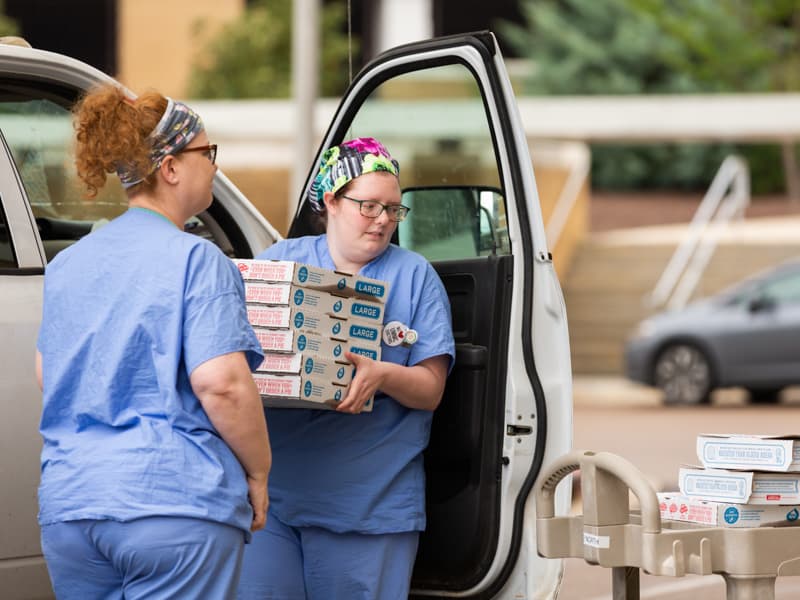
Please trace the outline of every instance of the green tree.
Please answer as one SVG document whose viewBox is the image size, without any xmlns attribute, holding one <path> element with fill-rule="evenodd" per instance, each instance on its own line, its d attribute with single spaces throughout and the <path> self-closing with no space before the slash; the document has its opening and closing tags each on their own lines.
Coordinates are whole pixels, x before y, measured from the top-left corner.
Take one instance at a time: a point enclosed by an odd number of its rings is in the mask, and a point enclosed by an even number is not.
<svg viewBox="0 0 800 600">
<path fill-rule="evenodd" d="M 510 23 L 501 25 L 501 29 L 509 41 L 521 54 L 530 58 L 535 65 L 535 72 L 527 84 L 529 92 L 548 94 L 636 94 L 665 91 L 669 87 L 681 87 L 676 75 L 666 70 L 662 56 L 672 51 L 672 41 L 660 33 L 658 25 L 651 15 L 633 10 L 627 0 L 605 0 L 598 2 L 591 0 L 524 0 L 521 9 L 527 22 L 527 28 Z"/>
<path fill-rule="evenodd" d="M 239 19 L 225 26 L 202 48 L 193 64 L 189 95 L 198 98 L 287 98 L 291 92 L 291 45 L 292 3 L 287 1 L 258 0 L 251 3 Z M 348 39 L 342 32 L 346 16 L 346 8 L 342 3 L 326 4 L 321 10 L 320 89 L 322 95 L 337 96 L 342 94 L 348 83 Z M 197 37 L 202 38 L 207 24 L 201 21 L 197 25 Z M 354 40 L 352 52 L 357 53 L 358 45 Z"/>
<path fill-rule="evenodd" d="M 501 30 L 518 51 L 531 59 L 536 67 L 527 89 L 536 94 L 628 94 L 741 92 L 798 89 L 800 0 L 777 0 L 766 2 L 747 0 L 625 0 L 521 0 L 526 27 L 503 23 Z M 599 187 L 704 187 L 731 146 L 693 144 L 652 146 L 593 145 L 593 183 Z M 772 189 L 782 181 L 776 147 L 741 148 L 753 166 L 753 183 L 755 191 Z"/>
<path fill-rule="evenodd" d="M 691 83 L 691 88 L 705 92 L 743 92 L 781 89 L 775 86 L 778 66 L 780 38 L 785 38 L 786 31 L 781 32 L 779 22 L 786 15 L 776 7 L 766 8 L 769 3 L 746 0 L 685 0 L 666 4 L 658 0 L 627 0 L 633 11 L 650 15 L 657 24 L 660 34 L 674 41 L 674 50 L 659 57 L 670 71 L 683 74 Z"/>
<path fill-rule="evenodd" d="M 775 56 L 775 61 L 771 64 L 770 75 L 770 89 L 790 91 L 800 90 L 800 0 L 772 0 L 765 2 L 755 2 L 753 8 L 754 14 L 765 30 L 764 34 Z"/>
</svg>

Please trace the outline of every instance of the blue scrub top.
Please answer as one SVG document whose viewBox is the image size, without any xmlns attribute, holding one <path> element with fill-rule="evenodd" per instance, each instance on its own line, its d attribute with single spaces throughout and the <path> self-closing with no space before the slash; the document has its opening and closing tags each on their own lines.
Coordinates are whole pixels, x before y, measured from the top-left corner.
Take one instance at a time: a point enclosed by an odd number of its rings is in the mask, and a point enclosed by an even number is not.
<svg viewBox="0 0 800 600">
<path fill-rule="evenodd" d="M 428 443 L 433 412 L 409 409 L 383 394 L 377 394 L 372 412 L 354 415 L 322 410 L 290 409 L 267 409 L 274 463 L 269 478 L 271 509 L 283 523 L 293 526 L 319 526 L 335 532 L 388 533 L 423 530 L 425 526 L 425 484 L 422 452 Z M 363 276 L 391 282 L 384 322 L 399 321 L 419 332 L 419 341 L 410 347 L 382 345 L 382 360 L 410 366 L 439 355 L 449 355 L 451 368 L 455 356 L 449 301 L 441 280 L 425 258 L 415 253 L 390 244 L 387 250 L 360 270 Z M 336 269 L 327 246 L 327 235 L 285 240 L 270 247 L 257 258 L 292 260 L 330 269 Z"/>
<path fill-rule="evenodd" d="M 184 232 L 159 214 L 143 209 L 132 209 L 62 252 L 46 267 L 43 317 L 37 346 L 43 357 L 43 412 L 40 429 L 44 442 L 41 458 L 40 524 L 83 519 L 110 519 L 124 521 L 150 516 L 186 516 L 228 524 L 249 532 L 252 518 L 243 468 L 209 421 L 190 385 L 189 374 L 200 364 L 222 354 L 243 350 L 252 369 L 262 360 L 260 346 L 247 320 L 242 279 L 232 261 L 210 242 Z"/>
</svg>

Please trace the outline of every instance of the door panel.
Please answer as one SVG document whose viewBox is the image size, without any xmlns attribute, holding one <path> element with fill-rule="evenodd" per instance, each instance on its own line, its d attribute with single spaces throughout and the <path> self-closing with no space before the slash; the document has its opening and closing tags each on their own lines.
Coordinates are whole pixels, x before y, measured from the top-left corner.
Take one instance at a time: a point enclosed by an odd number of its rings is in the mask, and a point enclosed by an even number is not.
<svg viewBox="0 0 800 600">
<path fill-rule="evenodd" d="M 467 590 L 478 584 L 485 576 L 493 560 L 499 530 L 504 411 L 505 361 L 496 358 L 506 356 L 513 256 L 499 256 L 460 261 L 434 263 L 450 298 L 456 344 L 456 362 L 447 383 L 442 403 L 434 414 L 430 443 L 425 453 L 428 528 L 422 534 L 412 585 L 416 589 Z"/>
</svg>

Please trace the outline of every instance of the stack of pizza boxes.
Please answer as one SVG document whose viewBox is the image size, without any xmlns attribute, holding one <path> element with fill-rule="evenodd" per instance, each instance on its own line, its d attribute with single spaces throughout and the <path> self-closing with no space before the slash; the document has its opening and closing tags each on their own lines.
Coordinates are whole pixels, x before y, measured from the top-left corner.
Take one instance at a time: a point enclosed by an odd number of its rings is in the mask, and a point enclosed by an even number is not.
<svg viewBox="0 0 800 600">
<path fill-rule="evenodd" d="M 800 525 L 800 438 L 791 435 L 783 436 L 724 434 L 704 434 L 697 437 L 697 455 L 703 467 L 685 466 L 680 469 L 679 478 L 680 494 L 669 493 L 659 494 L 661 518 L 718 527 L 740 528 Z"/>
<path fill-rule="evenodd" d="M 386 282 L 289 261 L 233 259 L 245 282 L 248 318 L 264 350 L 265 357 L 254 377 L 265 405 L 273 407 L 330 409 L 335 407 L 346 395 L 355 370 L 345 357 L 347 351 L 380 360 L 385 302 L 390 288 Z M 370 412 L 372 405 L 371 399 L 363 409 Z"/>
</svg>

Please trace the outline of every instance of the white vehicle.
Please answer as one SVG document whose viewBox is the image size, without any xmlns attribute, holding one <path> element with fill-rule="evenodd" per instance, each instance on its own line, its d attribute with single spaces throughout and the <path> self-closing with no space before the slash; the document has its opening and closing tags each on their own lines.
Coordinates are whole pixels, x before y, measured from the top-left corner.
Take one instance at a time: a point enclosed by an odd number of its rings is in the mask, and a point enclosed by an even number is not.
<svg viewBox="0 0 800 600">
<path fill-rule="evenodd" d="M 440 408 L 435 412 L 430 444 L 426 452 L 428 529 L 422 536 L 412 584 L 414 598 L 438 597 L 531 599 L 553 597 L 561 580 L 561 563 L 536 555 L 534 486 L 543 466 L 570 449 L 572 416 L 570 361 L 564 303 L 545 240 L 542 218 L 527 144 L 508 76 L 494 37 L 488 32 L 435 39 L 391 49 L 375 59 L 359 74 L 344 97 L 323 140 L 322 148 L 356 136 L 371 135 L 385 142 L 402 166 L 403 203 L 412 209 L 395 242 L 425 255 L 439 272 L 450 297 L 458 356 Z M 35 383 L 33 360 L 41 310 L 43 274 L 48 260 L 57 252 L 126 209 L 124 192 L 113 180 L 96 201 L 86 201 L 73 171 L 70 108 L 82 91 L 109 78 L 93 68 L 65 56 L 16 46 L 0 46 L 0 408 L 0 596 L 5 599 L 52 598 L 36 523 L 40 441 L 38 427 L 42 399 Z M 252 257 L 280 236 L 221 172 L 214 183 L 214 201 L 209 210 L 186 223 L 187 229 L 215 241 L 229 256 Z M 289 236 L 316 231 L 307 206 L 300 204 Z M 559 486 L 558 511 L 567 513 L 569 486 Z M 448 91 L 425 81 L 451 81 Z"/>
</svg>

